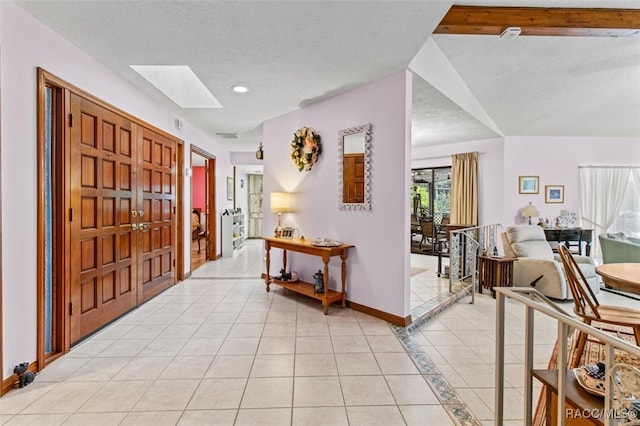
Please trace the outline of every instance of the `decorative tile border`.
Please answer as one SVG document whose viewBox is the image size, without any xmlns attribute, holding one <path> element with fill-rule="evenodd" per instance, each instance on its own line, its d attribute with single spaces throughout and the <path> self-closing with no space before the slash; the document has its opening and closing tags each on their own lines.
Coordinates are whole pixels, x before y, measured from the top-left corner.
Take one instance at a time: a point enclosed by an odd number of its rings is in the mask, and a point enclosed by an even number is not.
<svg viewBox="0 0 640 426">
<path fill-rule="evenodd" d="M 431 388 L 443 407 L 458 426 L 481 426 L 481 423 L 457 394 L 453 388 L 416 341 L 411 334 L 427 321 L 470 294 L 470 285 L 453 294 L 440 295 L 418 309 L 411 312 L 413 321 L 407 328 L 396 325 L 390 325 L 395 335 L 415 364 Z"/>
</svg>

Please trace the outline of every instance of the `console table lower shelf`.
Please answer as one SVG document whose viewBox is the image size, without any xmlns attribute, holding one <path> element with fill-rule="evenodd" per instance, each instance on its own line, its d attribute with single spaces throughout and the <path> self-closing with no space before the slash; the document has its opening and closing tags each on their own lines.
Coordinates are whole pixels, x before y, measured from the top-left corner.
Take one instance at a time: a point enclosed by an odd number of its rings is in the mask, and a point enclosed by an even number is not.
<svg viewBox="0 0 640 426">
<path fill-rule="evenodd" d="M 333 303 L 343 301 L 343 293 L 329 289 L 326 295 L 323 293 L 316 293 L 314 290 L 314 284 L 301 280 L 294 282 L 277 280 L 272 277 L 270 277 L 266 290 L 270 291 L 269 284 L 275 284 L 292 291 L 312 298 L 321 301 L 323 306 L 325 309 L 325 314 L 328 313 L 328 307 Z M 345 303 L 343 302 L 341 307 L 345 308 Z"/>
</svg>

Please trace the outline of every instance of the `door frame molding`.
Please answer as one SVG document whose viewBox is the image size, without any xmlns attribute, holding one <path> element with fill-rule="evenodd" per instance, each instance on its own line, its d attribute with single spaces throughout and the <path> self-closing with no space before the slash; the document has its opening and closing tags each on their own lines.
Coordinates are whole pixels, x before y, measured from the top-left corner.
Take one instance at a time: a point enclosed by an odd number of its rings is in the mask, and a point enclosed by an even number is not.
<svg viewBox="0 0 640 426">
<path fill-rule="evenodd" d="M 44 211 L 45 183 L 43 170 L 44 160 L 45 90 L 48 85 L 59 89 L 62 96 L 59 114 L 64 128 L 57 131 L 62 140 L 62 158 L 57 160 L 62 163 L 62 182 L 54 178 L 53 186 L 63 189 L 56 195 L 63 198 L 60 202 L 63 214 L 67 211 L 70 205 L 70 197 L 68 161 L 70 157 L 70 139 L 68 123 L 65 123 L 70 112 L 70 94 L 73 93 L 90 101 L 101 107 L 121 116 L 134 123 L 166 136 L 176 141 L 176 226 L 174 232 L 176 268 L 175 273 L 176 282 L 182 280 L 182 271 L 184 271 L 183 213 L 183 189 L 184 181 L 182 175 L 184 156 L 184 141 L 108 103 L 43 69 L 37 67 L 37 163 L 38 167 L 37 188 L 37 258 L 36 262 L 37 274 L 37 331 L 36 370 L 40 371 L 49 363 L 70 350 L 70 325 L 68 308 L 70 301 L 69 253 L 70 243 L 69 229 L 66 225 L 60 235 L 63 241 L 54 241 L 54 245 L 60 243 L 66 256 L 55 260 L 58 280 L 55 284 L 57 290 L 62 293 L 55 299 L 56 309 L 59 314 L 60 324 L 56 324 L 56 328 L 60 335 L 60 347 L 48 357 L 45 353 L 44 338 L 45 321 L 44 302 L 44 266 L 45 262 L 44 243 L 45 220 Z"/>
<path fill-rule="evenodd" d="M 207 257 L 205 260 L 210 261 L 218 259 L 216 244 L 217 238 L 217 225 L 218 221 L 216 211 L 217 211 L 216 200 L 216 157 L 205 150 L 191 143 L 191 154 L 196 154 L 203 157 L 207 160 L 207 168 L 206 172 L 207 184 L 207 199 L 208 213 L 206 226 L 209 237 L 206 240 L 206 249 Z M 193 167 L 191 156 L 190 158 L 190 167 Z M 192 201 L 190 193 L 190 207 Z M 214 220 L 211 220 L 212 216 Z"/>
</svg>

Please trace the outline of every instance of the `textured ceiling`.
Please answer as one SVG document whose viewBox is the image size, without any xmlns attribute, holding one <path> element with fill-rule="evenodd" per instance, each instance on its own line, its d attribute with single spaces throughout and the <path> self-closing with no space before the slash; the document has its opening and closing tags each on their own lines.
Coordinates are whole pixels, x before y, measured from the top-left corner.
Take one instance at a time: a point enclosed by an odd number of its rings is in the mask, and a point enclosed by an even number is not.
<svg viewBox="0 0 640 426">
<path fill-rule="evenodd" d="M 239 132 L 239 140 L 219 140 L 232 151 L 254 151 L 260 142 L 262 121 L 405 69 L 454 1 L 385 2 L 361 1 L 308 2 L 136 1 L 19 1 L 20 6 L 190 123 L 217 139 L 216 132 Z M 482 107 L 504 135 L 605 136 L 640 136 L 640 38 L 561 38 L 523 37 L 508 41 L 492 36 L 436 36 L 434 40 Z M 417 75 L 414 79 L 413 146 L 421 146 L 480 139 L 497 135 Z M 189 65 L 225 108 L 182 110 L 129 68 L 131 64 Z M 602 1 L 470 1 L 457 4 L 574 7 L 602 7 Z M 640 8 L 640 2 L 609 0 L 606 7 Z M 230 87 L 239 83 L 251 88 L 248 94 L 235 94 Z"/>
</svg>

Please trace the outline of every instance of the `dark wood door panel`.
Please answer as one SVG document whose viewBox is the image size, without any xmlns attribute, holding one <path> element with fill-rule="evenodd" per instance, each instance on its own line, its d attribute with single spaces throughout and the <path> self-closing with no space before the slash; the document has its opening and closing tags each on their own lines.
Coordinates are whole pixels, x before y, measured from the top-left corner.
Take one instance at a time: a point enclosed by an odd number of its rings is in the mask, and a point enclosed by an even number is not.
<svg viewBox="0 0 640 426">
<path fill-rule="evenodd" d="M 137 241 L 132 236 L 131 206 L 136 205 L 135 180 L 135 150 L 132 125 L 130 121 L 78 96 L 70 95 L 72 116 L 70 154 L 70 215 L 71 245 L 70 286 L 71 294 L 70 341 L 74 342 L 135 306 L 137 302 L 137 287 L 131 283 L 137 273 L 134 258 L 137 249 Z"/>
<path fill-rule="evenodd" d="M 149 129 L 142 128 L 139 133 L 141 160 L 138 164 L 138 173 L 142 177 L 139 189 L 140 204 L 145 216 L 141 217 L 142 229 L 139 233 L 141 240 L 141 246 L 139 264 L 142 300 L 147 300 L 175 283 L 175 248 L 173 235 L 176 231 L 175 211 L 176 195 L 176 179 L 175 170 L 177 145 L 175 141 Z"/>
</svg>

